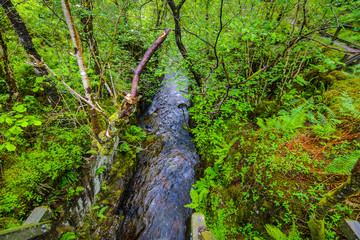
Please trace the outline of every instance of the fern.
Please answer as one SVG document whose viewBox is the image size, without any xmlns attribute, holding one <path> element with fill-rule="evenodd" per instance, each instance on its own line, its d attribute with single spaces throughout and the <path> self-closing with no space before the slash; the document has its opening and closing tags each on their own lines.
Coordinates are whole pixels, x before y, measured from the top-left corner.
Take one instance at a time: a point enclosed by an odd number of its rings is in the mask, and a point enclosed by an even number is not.
<svg viewBox="0 0 360 240">
<path fill-rule="evenodd" d="M 348 154 L 344 154 L 339 156 L 335 158 L 331 164 L 330 163 L 326 170 L 326 171 L 330 173 L 346 174 L 350 173 L 350 172 L 357 160 L 360 156 L 360 150 L 356 150 Z"/>
<path fill-rule="evenodd" d="M 308 101 L 305 101 L 304 103 L 290 110 L 291 111 L 281 110 L 279 112 L 279 116 L 277 117 L 267 118 L 269 119 L 264 120 L 260 118 L 257 118 L 258 122 L 257 122 L 260 127 L 264 129 L 275 129 L 280 130 L 286 132 L 291 132 L 299 128 L 303 127 L 307 119 L 307 114 L 306 114 L 308 110 L 310 105 Z"/>
<path fill-rule="evenodd" d="M 344 116 L 348 116 L 351 117 L 356 120 L 360 120 L 360 111 L 356 109 L 355 105 L 354 107 L 355 100 L 351 97 L 345 92 L 341 92 L 342 96 L 337 98 L 342 102 L 338 106 L 340 113 L 344 115 Z"/>
<path fill-rule="evenodd" d="M 333 110 L 327 106 L 321 103 L 315 103 L 314 99 L 310 98 L 309 100 L 303 100 L 304 102 L 298 106 L 288 111 L 284 110 L 279 110 L 279 116 L 270 118 L 265 120 L 260 118 L 257 119 L 259 127 L 263 129 L 273 129 L 280 130 L 286 132 L 292 132 L 297 129 L 302 128 L 307 121 L 309 121 L 314 124 L 310 127 L 312 128 L 314 134 L 326 139 L 330 136 L 336 132 L 336 126 L 342 122 L 337 116 Z M 355 109 L 353 109 L 353 113 L 357 113 Z"/>
<path fill-rule="evenodd" d="M 265 228 L 267 232 L 270 236 L 272 238 L 276 240 L 287 240 L 287 236 L 277 227 L 273 225 L 267 224 L 266 224 Z"/>
<path fill-rule="evenodd" d="M 265 228 L 267 232 L 270 236 L 272 238 L 275 240 L 297 240 L 301 239 L 300 236 L 300 234 L 296 227 L 295 223 L 294 222 L 288 236 L 284 233 L 277 227 L 273 225 L 267 224 L 266 223 Z"/>
</svg>

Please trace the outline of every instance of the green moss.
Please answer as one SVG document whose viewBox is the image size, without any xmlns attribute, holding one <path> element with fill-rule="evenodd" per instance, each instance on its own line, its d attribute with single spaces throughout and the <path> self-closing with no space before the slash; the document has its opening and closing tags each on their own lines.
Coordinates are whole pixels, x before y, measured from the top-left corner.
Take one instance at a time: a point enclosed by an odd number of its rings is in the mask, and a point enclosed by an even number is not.
<svg viewBox="0 0 360 240">
<path fill-rule="evenodd" d="M 325 233 L 324 224 L 324 220 L 318 220 L 313 217 L 310 218 L 309 227 L 311 232 L 311 236 L 312 240 L 325 240 Z"/>
</svg>

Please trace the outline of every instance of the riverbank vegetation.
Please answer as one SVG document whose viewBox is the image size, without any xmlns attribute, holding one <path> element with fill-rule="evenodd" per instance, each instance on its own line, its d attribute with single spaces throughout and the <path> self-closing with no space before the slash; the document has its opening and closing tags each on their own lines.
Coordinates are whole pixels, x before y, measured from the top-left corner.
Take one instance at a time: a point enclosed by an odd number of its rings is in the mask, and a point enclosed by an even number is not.
<svg viewBox="0 0 360 240">
<path fill-rule="evenodd" d="M 112 115 L 130 90 L 133 71 L 145 53 L 164 28 L 172 28 L 172 32 L 159 51 L 152 57 L 140 78 L 139 93 L 142 97 L 139 108 L 143 111 L 159 85 L 166 66 L 175 56 L 182 57 L 183 68 L 191 79 L 191 89 L 186 94 L 192 101 L 190 112 L 192 119 L 189 130 L 193 135 L 201 160 L 198 170 L 199 178 L 191 192 L 192 202 L 187 206 L 205 213 L 208 227 L 218 239 L 311 239 L 344 239 L 339 226 L 341 219 L 348 218 L 357 220 L 360 213 L 360 198 L 355 194 L 328 208 L 323 219 L 317 211 L 319 201 L 357 173 L 356 163 L 360 157 L 360 101 L 359 49 L 360 15 L 360 1 L 333 1 L 291 0 L 253 1 L 200 0 L 194 1 L 152 0 L 84 1 L 69 1 L 80 38 L 89 81 L 99 115 L 99 125 L 104 129 L 109 124 L 105 116 Z M 6 7 L 9 1 L 0 0 L 3 7 L 0 11 L 0 37 L 2 60 L 0 69 L 0 229 L 20 225 L 33 206 L 47 204 L 56 212 L 58 207 L 82 190 L 77 184 L 79 169 L 101 144 L 92 127 L 87 103 L 75 96 L 62 82 L 81 95 L 87 95 L 81 84 L 81 76 L 72 42 L 59 1 L 12 1 L 23 21 L 32 39 L 33 45 L 44 62 L 58 77 L 51 76 L 30 64 L 33 59 L 11 22 L 12 15 Z M 309 222 L 313 215 L 316 219 L 316 228 L 310 233 Z M 324 225 L 322 236 L 315 235 Z M 131 151 L 132 143 L 122 147 Z"/>
</svg>

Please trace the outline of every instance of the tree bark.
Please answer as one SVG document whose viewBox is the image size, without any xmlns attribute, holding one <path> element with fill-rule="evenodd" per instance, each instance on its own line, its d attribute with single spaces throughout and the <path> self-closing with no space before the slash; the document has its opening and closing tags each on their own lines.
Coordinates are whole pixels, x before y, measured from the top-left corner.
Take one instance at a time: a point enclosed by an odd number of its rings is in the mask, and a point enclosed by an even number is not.
<svg viewBox="0 0 360 240">
<path fill-rule="evenodd" d="M 0 69 L 0 76 L 4 78 L 10 97 L 10 99 L 12 99 L 16 98 L 18 94 L 18 90 L 17 88 L 15 79 L 9 62 L 7 50 L 7 46 L 2 37 L 1 31 L 0 33 L 0 47 L 1 59 L 4 64 L 4 68 L 3 70 L 1 66 Z"/>
<path fill-rule="evenodd" d="M 12 3 L 11 0 L 0 0 L 0 3 L 11 23 L 13 27 L 19 38 L 21 44 L 28 55 L 32 55 L 34 57 L 39 61 L 41 61 L 41 57 L 35 48 L 30 35 L 28 31 L 24 22 Z M 39 77 L 43 77 L 46 76 L 44 87 L 44 91 L 50 104 L 54 107 L 59 103 L 60 99 L 59 95 L 58 95 L 56 87 L 54 83 L 50 77 L 48 77 L 48 71 L 43 67 L 34 67 L 35 74 Z M 31 61 L 35 62 L 33 58 Z"/>
<path fill-rule="evenodd" d="M 95 103 L 90 83 L 85 64 L 83 57 L 83 50 L 81 45 L 79 36 L 75 26 L 73 18 L 71 13 L 70 6 L 68 0 L 61 0 L 62 9 L 68 26 L 74 49 L 74 53 L 77 60 L 82 81 L 84 90 L 85 90 L 85 95 L 87 99 L 91 104 L 88 104 L 88 106 L 92 130 L 95 137 L 99 140 L 98 135 L 100 133 L 101 129 L 98 119 L 98 115 L 96 109 L 91 106 L 96 106 Z"/>
<path fill-rule="evenodd" d="M 83 15 L 80 20 L 84 26 L 83 28 L 88 46 L 89 46 L 94 63 L 94 69 L 96 74 L 100 76 L 101 70 L 101 64 L 100 60 L 98 47 L 96 39 L 95 39 L 93 31 L 94 31 L 93 26 L 93 18 L 92 14 L 93 8 L 93 4 L 92 0 L 82 0 L 81 3 L 86 12 L 82 13 Z"/>
<path fill-rule="evenodd" d="M 201 79 L 201 75 L 198 72 L 194 67 L 194 63 L 193 62 L 189 57 L 186 49 L 183 43 L 182 42 L 182 37 L 180 21 L 180 10 L 182 6 L 185 2 L 185 0 L 182 0 L 177 6 L 173 0 L 168 0 L 167 2 L 171 9 L 173 14 L 173 18 L 175 23 L 175 39 L 179 50 L 183 57 L 189 64 L 188 63 L 189 70 L 192 74 L 198 86 L 201 87 L 202 85 Z"/>
<path fill-rule="evenodd" d="M 315 211 L 313 215 L 310 219 L 309 226 L 311 233 L 312 240 L 324 240 L 325 238 L 324 220 L 329 210 L 331 210 L 335 205 L 344 201 L 350 197 L 359 193 L 360 191 L 360 157 L 355 164 L 351 172 L 350 176 L 344 184 L 332 191 L 326 194 L 326 196 L 321 199 L 317 205 Z"/>
</svg>

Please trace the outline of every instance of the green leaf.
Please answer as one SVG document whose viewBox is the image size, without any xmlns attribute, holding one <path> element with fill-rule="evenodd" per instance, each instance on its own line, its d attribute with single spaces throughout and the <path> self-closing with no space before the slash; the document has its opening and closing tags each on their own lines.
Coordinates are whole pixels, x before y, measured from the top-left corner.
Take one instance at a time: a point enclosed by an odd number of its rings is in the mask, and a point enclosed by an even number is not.
<svg viewBox="0 0 360 240">
<path fill-rule="evenodd" d="M 102 208 L 101 209 L 98 214 L 97 216 L 100 218 L 106 219 L 107 217 L 104 215 L 103 214 L 106 210 L 108 207 L 109 206 L 106 206 Z"/>
<path fill-rule="evenodd" d="M 199 202 L 199 196 L 196 190 L 192 188 L 190 192 L 191 200 L 192 198 L 192 203 L 198 204 Z"/>
<path fill-rule="evenodd" d="M 18 106 L 13 107 L 14 110 L 21 113 L 21 112 L 25 112 L 27 110 L 25 106 L 23 105 L 16 105 Z"/>
<path fill-rule="evenodd" d="M 74 232 L 68 232 L 64 234 L 63 234 L 61 238 L 61 240 L 71 240 L 76 239 L 76 236 Z"/>
<path fill-rule="evenodd" d="M 21 122 L 21 127 L 25 128 L 30 124 L 27 122 L 23 122 L 22 124 Z"/>
<path fill-rule="evenodd" d="M 120 145 L 119 150 L 123 152 L 127 152 L 131 150 L 131 149 L 128 145 L 128 144 L 124 142 Z"/>
<path fill-rule="evenodd" d="M 16 146 L 10 143 L 5 143 L 5 146 L 8 151 L 15 151 L 16 150 Z"/>
<path fill-rule="evenodd" d="M 21 114 L 18 114 L 13 117 L 17 118 L 21 118 L 25 115 Z"/>
<path fill-rule="evenodd" d="M 36 77 L 36 83 L 42 83 L 44 81 L 44 77 Z"/>
<path fill-rule="evenodd" d="M 39 126 L 40 124 L 41 126 L 41 121 L 37 120 L 36 119 L 33 123 L 33 125 Z"/>
<path fill-rule="evenodd" d="M 10 126 L 13 122 L 13 119 L 11 118 L 5 118 L 6 124 L 7 122 Z"/>
<path fill-rule="evenodd" d="M 14 126 L 10 128 L 9 131 L 10 132 L 13 134 L 17 134 L 16 135 L 21 133 L 23 130 L 22 128 L 21 130 L 21 128 L 17 126 Z"/>
<path fill-rule="evenodd" d="M 97 152 L 97 149 L 95 148 L 93 148 L 91 149 L 85 153 L 89 154 L 92 154 Z"/>
</svg>

